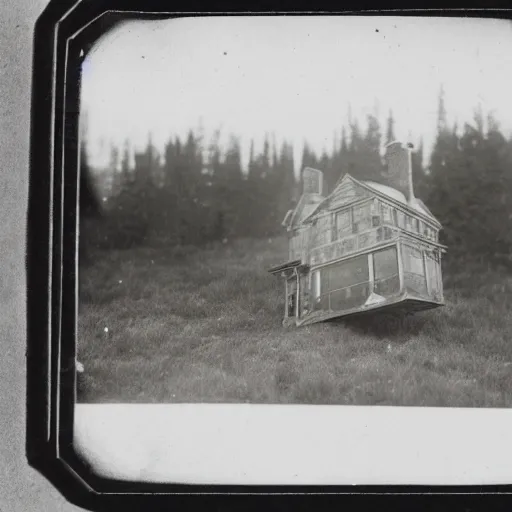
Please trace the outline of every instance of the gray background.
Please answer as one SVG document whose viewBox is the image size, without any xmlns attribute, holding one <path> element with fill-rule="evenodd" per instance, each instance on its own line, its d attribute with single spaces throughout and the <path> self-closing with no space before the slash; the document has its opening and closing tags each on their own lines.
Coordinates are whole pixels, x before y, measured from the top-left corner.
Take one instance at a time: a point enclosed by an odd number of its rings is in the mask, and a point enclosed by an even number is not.
<svg viewBox="0 0 512 512">
<path fill-rule="evenodd" d="M 25 454 L 25 346 L 26 341 L 25 272 L 24 265 L 29 156 L 30 100 L 32 52 L 32 38 L 34 23 L 48 1 L 42 0 L 3 0 L 0 4 L 0 221 L 0 347 L 0 512 L 83 510 L 70 504 L 41 476 L 27 465 Z"/>
</svg>

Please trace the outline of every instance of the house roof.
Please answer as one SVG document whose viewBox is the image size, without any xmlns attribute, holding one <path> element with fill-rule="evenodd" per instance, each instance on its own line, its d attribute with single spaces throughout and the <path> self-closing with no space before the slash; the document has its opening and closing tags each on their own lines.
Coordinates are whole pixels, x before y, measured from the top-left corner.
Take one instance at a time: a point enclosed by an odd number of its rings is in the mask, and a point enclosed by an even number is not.
<svg viewBox="0 0 512 512">
<path fill-rule="evenodd" d="M 403 193 L 397 190 L 386 185 L 370 181 L 362 181 L 362 183 L 378 191 L 382 194 L 387 196 L 405 205 L 412 207 L 413 209 L 437 222 L 438 222 L 430 211 L 423 202 L 419 199 L 415 197 L 412 199 L 411 203 L 408 203 Z"/>
<path fill-rule="evenodd" d="M 288 226 L 294 226 L 301 222 L 312 214 L 323 201 L 325 198 L 318 194 L 303 194 L 299 200 L 299 201 L 292 213 L 291 216 L 286 216 L 285 220 Z"/>
<path fill-rule="evenodd" d="M 359 181 L 347 173 L 341 177 L 331 193 L 312 211 L 307 216 L 304 220 L 310 220 L 317 213 L 324 209 L 324 208 L 329 202 L 329 200 L 336 192 L 337 187 L 345 180 L 350 179 L 355 183 L 367 189 L 371 192 L 401 204 L 406 207 L 411 208 L 420 214 L 426 217 L 438 226 L 442 227 L 439 222 L 420 199 L 414 197 L 410 204 L 403 193 L 393 188 L 383 184 L 372 181 Z"/>
<path fill-rule="evenodd" d="M 299 267 L 302 263 L 300 259 L 296 260 L 294 260 L 279 264 L 274 266 L 268 270 L 268 272 L 273 273 L 277 273 L 286 270 L 294 268 Z"/>
</svg>

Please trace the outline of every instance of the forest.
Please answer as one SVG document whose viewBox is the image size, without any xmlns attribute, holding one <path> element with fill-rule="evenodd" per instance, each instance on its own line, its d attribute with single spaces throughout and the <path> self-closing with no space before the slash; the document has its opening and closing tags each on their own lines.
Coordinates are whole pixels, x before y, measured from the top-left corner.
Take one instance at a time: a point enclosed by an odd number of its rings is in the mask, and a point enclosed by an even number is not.
<svg viewBox="0 0 512 512">
<path fill-rule="evenodd" d="M 95 225 L 92 236 L 98 249 L 120 249 L 141 246 L 201 246 L 215 241 L 226 242 L 241 238 L 266 238 L 283 234 L 282 219 L 300 196 L 300 181 L 294 176 L 293 145 L 285 141 L 278 148 L 273 137 L 266 136 L 261 152 L 255 154 L 252 143 L 248 169 L 242 169 L 240 143 L 236 136 L 231 136 L 227 147 L 220 147 L 218 133 L 207 143 L 191 130 L 185 140 L 175 137 L 168 141 L 163 155 L 158 155 L 149 138 L 146 150 L 134 154 L 135 165 L 130 165 L 130 140 L 123 148 L 111 147 L 110 168 L 100 174 L 105 214 L 102 222 Z M 508 264 L 512 243 L 512 138 L 503 135 L 496 117 L 475 106 L 472 119 L 461 126 L 448 124 L 442 90 L 439 96 L 436 141 L 429 159 L 425 161 L 422 142 L 414 149 L 412 163 L 415 195 L 424 201 L 443 226 L 441 241 L 449 247 L 447 262 L 472 259 L 489 264 Z M 299 169 L 310 166 L 324 172 L 324 194 L 330 192 L 339 178 L 347 172 L 357 179 L 382 181 L 381 172 L 384 168 L 383 149 L 385 144 L 395 139 L 393 115 L 390 111 L 383 135 L 377 117 L 368 114 L 365 125 L 352 118 L 341 131 L 341 139 L 333 142 L 333 150 L 317 155 L 305 142 Z M 82 148 L 82 165 L 87 165 L 87 149 L 85 143 Z"/>
</svg>

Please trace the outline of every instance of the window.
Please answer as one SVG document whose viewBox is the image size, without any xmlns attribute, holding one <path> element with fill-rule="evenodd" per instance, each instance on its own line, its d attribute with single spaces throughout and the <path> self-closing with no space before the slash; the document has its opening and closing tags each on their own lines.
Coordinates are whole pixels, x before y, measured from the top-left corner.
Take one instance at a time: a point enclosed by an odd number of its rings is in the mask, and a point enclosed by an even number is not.
<svg viewBox="0 0 512 512">
<path fill-rule="evenodd" d="M 388 205 L 384 203 L 383 202 L 381 207 L 382 213 L 382 217 L 383 223 L 391 223 L 392 221 L 392 208 Z"/>
<path fill-rule="evenodd" d="M 313 297 L 316 299 L 320 296 L 321 289 L 320 286 L 320 272 L 317 270 L 312 273 L 312 281 L 311 285 Z"/>
<path fill-rule="evenodd" d="M 331 242 L 331 216 L 327 215 L 317 219 L 316 224 L 313 228 L 314 237 L 313 244 L 314 248 Z"/>
<path fill-rule="evenodd" d="M 354 207 L 353 210 L 353 233 L 358 233 L 369 229 L 372 227 L 371 208 L 369 203 Z"/>
<path fill-rule="evenodd" d="M 381 222 L 380 202 L 375 198 L 374 199 L 371 204 L 371 219 L 372 227 L 376 227 L 380 226 Z"/>
<path fill-rule="evenodd" d="M 397 226 L 403 229 L 405 229 L 405 216 L 403 212 L 395 210 L 396 211 L 397 221 Z"/>
<path fill-rule="evenodd" d="M 391 247 L 377 252 L 373 255 L 374 261 L 374 276 L 375 280 L 384 279 L 398 274 L 398 261 L 397 256 L 396 247 Z"/>
<path fill-rule="evenodd" d="M 346 237 L 352 233 L 351 224 L 351 213 L 350 209 L 346 209 L 348 210 L 343 210 L 336 213 L 336 222 L 337 238 L 340 239 Z"/>
<path fill-rule="evenodd" d="M 363 305 L 367 299 L 370 293 L 369 278 L 368 255 L 363 255 L 322 269 L 322 272 L 328 273 L 329 277 L 329 290 L 322 290 L 322 300 L 323 304 L 327 304 L 330 309 L 334 311 L 342 311 Z"/>
<path fill-rule="evenodd" d="M 396 247 L 391 247 L 377 252 L 373 254 L 374 277 L 374 292 L 380 295 L 387 296 L 399 292 L 400 286 L 397 252 Z"/>
<path fill-rule="evenodd" d="M 427 293 L 426 280 L 423 255 L 422 251 L 416 248 L 405 245 L 403 247 L 403 258 L 404 280 L 406 290 L 416 295 L 425 296 Z"/>
<path fill-rule="evenodd" d="M 386 240 L 390 240 L 393 236 L 393 230 L 389 227 L 384 227 L 384 239 Z"/>
<path fill-rule="evenodd" d="M 379 202 L 375 197 L 370 204 L 371 216 L 379 215 Z"/>
<path fill-rule="evenodd" d="M 424 269 L 422 253 L 421 251 L 415 248 L 405 245 L 403 246 L 404 252 L 404 271 L 418 275 L 424 275 Z"/>
<path fill-rule="evenodd" d="M 351 286 L 363 282 L 369 281 L 368 259 L 366 254 L 365 255 L 350 259 L 323 269 L 327 273 L 329 274 L 329 286 L 328 290 L 334 290 Z"/>
<path fill-rule="evenodd" d="M 435 257 L 433 254 L 427 253 L 426 256 L 427 278 L 429 285 L 429 290 L 431 294 L 435 296 L 440 293 L 439 280 L 439 267 Z"/>
</svg>

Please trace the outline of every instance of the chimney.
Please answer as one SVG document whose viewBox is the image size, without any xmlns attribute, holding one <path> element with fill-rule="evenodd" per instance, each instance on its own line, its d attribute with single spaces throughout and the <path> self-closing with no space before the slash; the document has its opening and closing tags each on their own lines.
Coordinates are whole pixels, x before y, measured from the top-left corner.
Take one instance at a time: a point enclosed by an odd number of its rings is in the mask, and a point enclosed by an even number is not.
<svg viewBox="0 0 512 512">
<path fill-rule="evenodd" d="M 386 154 L 387 170 L 384 175 L 387 181 L 389 186 L 398 190 L 403 193 L 408 203 L 410 203 L 414 197 L 412 174 L 412 152 L 413 144 L 404 145 L 398 141 L 394 141 L 386 145 Z"/>
<path fill-rule="evenodd" d="M 408 194 L 405 196 L 409 204 L 414 198 L 413 176 L 412 171 L 412 154 L 414 147 L 412 143 L 407 143 L 408 159 Z"/>
<path fill-rule="evenodd" d="M 308 167 L 305 167 L 302 173 L 303 194 L 317 194 L 322 195 L 323 189 L 323 175 L 322 171 Z"/>
</svg>

